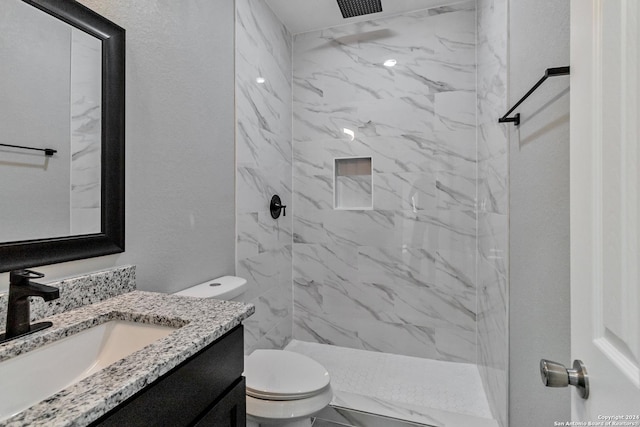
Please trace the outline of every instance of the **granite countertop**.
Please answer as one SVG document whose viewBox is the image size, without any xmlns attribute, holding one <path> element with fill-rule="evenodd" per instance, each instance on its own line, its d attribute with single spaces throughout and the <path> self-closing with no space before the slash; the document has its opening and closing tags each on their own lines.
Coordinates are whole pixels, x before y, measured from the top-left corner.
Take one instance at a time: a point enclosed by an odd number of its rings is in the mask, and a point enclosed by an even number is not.
<svg viewBox="0 0 640 427">
<path fill-rule="evenodd" d="M 106 300 L 49 317 L 44 319 L 53 322 L 52 328 L 0 345 L 0 361 L 6 360 L 48 343 L 52 342 L 99 324 L 114 320 L 122 320 L 156 324 L 180 328 L 168 336 L 140 350 L 8 419 L 0 422 L 0 426 L 84 426 L 97 419 L 238 325 L 255 311 L 254 305 L 211 299 L 202 299 L 139 291 L 133 291 Z"/>
</svg>

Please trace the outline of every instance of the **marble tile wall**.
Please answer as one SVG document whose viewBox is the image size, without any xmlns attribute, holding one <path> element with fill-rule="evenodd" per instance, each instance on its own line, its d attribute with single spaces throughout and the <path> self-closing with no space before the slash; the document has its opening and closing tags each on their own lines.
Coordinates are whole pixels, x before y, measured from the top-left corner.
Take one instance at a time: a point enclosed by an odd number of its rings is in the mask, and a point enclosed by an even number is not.
<svg viewBox="0 0 640 427">
<path fill-rule="evenodd" d="M 70 193 L 70 235 L 77 235 L 99 233 L 101 228 L 101 147 L 102 129 L 101 125 L 102 81 L 102 52 L 100 40 L 80 30 L 71 28 L 71 37 L 70 122 L 71 126 L 70 145 L 71 156 Z"/>
<path fill-rule="evenodd" d="M 236 228 L 236 274 L 247 279 L 249 288 L 243 299 L 256 305 L 256 313 L 245 321 L 245 351 L 249 353 L 256 348 L 283 348 L 292 336 L 292 219 L 291 194 L 292 190 L 291 93 L 292 37 L 271 11 L 263 0 L 236 0 L 236 7 Z M 279 194 L 284 205 L 289 205 L 285 215 L 276 220 L 270 217 L 269 203 L 273 194 Z"/>
<path fill-rule="evenodd" d="M 508 331 L 508 166 L 507 125 L 497 124 L 497 119 L 507 111 L 507 31 L 508 7 L 507 0 L 478 0 L 478 205 L 478 365 L 493 415 L 502 427 L 507 425 Z"/>
<path fill-rule="evenodd" d="M 475 0 L 386 18 L 295 35 L 293 45 L 293 221 L 294 335 L 295 339 L 442 360 L 476 362 L 476 63 Z M 373 210 L 333 210 L 334 157 L 372 157 Z M 386 59 L 396 59 L 397 65 L 391 69 L 382 65 Z"/>
</svg>

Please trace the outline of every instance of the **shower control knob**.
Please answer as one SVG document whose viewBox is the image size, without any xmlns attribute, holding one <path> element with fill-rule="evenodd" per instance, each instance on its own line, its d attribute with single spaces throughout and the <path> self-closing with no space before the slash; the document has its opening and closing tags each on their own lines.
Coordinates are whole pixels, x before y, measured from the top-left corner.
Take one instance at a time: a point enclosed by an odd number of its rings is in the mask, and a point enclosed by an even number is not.
<svg viewBox="0 0 640 427">
<path fill-rule="evenodd" d="M 543 359 L 540 360 L 540 373 L 543 384 L 547 387 L 566 387 L 569 385 L 575 386 L 578 390 L 578 392 L 583 399 L 587 399 L 589 395 L 589 384 L 587 371 L 581 360 L 574 360 L 573 365 L 573 369 L 568 369 L 563 365 L 559 363 Z"/>
<path fill-rule="evenodd" d="M 286 216 L 286 205 L 282 205 L 281 199 L 278 195 L 274 195 L 271 200 L 270 205 L 270 211 L 272 218 L 276 219 L 279 218 L 281 211 L 283 216 Z"/>
</svg>

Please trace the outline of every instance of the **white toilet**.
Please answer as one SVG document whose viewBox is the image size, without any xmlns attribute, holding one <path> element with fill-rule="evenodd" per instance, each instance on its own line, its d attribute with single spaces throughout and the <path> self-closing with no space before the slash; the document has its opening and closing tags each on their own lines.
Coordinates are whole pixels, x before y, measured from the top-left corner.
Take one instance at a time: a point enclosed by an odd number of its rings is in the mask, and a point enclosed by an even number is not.
<svg viewBox="0 0 640 427">
<path fill-rule="evenodd" d="M 257 350 L 245 357 L 245 362 L 247 426 L 254 427 L 260 426 L 301 427 L 311 426 L 311 417 L 327 406 L 331 401 L 333 394 L 330 384 L 330 378 L 326 369 L 316 361 L 297 353 L 280 350 Z M 232 276 L 226 276 L 191 287 L 175 294 L 177 295 L 204 298 L 213 298 L 239 301 L 244 293 L 246 285 L 246 279 Z"/>
</svg>

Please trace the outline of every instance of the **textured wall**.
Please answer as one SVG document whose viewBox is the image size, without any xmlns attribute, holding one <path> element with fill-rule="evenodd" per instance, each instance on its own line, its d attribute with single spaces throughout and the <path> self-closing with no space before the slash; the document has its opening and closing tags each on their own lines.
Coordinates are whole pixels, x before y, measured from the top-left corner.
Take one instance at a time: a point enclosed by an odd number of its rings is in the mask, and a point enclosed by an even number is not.
<svg viewBox="0 0 640 427">
<path fill-rule="evenodd" d="M 292 241 L 291 173 L 292 169 L 291 118 L 291 36 L 262 0 L 236 0 L 236 126 L 237 148 L 236 166 L 237 234 L 237 274 L 248 279 L 249 289 L 244 298 L 256 305 L 256 313 L 245 322 L 245 350 L 249 352 L 256 348 L 282 348 L 292 336 L 292 263 L 291 259 Z M 273 194 L 279 194 L 284 205 L 289 205 L 286 215 L 274 220 L 269 213 L 269 203 Z M 258 77 L 265 80 L 261 83 L 256 82 Z"/>
<path fill-rule="evenodd" d="M 218 276 L 234 273 L 235 219 L 234 186 L 234 64 L 234 3 L 227 0 L 192 0 L 181 2 L 162 0 L 81 0 L 84 4 L 126 29 L 126 253 L 39 268 L 48 275 L 46 281 L 123 264 L 135 264 L 137 268 L 138 289 L 172 292 Z M 7 285 L 9 275 L 1 275 L 0 283 Z"/>
<path fill-rule="evenodd" d="M 494 416 L 503 427 L 507 427 L 508 337 L 508 215 L 508 158 L 507 125 L 498 124 L 497 119 L 505 113 L 507 108 L 507 0 L 478 0 L 478 7 L 478 223 L 478 363 L 485 390 Z"/>
<path fill-rule="evenodd" d="M 509 425 L 521 427 L 551 426 L 554 421 L 570 419 L 570 390 L 544 388 L 539 378 L 539 359 L 544 358 L 570 365 L 570 311 L 569 163 L 569 76 L 548 79 L 520 108 L 523 120 L 518 129 L 510 126 L 510 233 L 510 330 Z M 509 83 L 510 103 L 516 102 L 543 74 L 546 68 L 569 65 L 569 0 L 550 0 L 543 7 L 535 0 L 510 1 Z"/>
<path fill-rule="evenodd" d="M 475 207 L 476 184 L 475 1 L 302 34 L 294 36 L 293 94 L 294 164 L 294 335 L 296 339 L 437 359 L 476 362 L 476 294 L 475 279 L 476 224 Z M 347 156 L 372 156 L 373 169 L 373 210 L 333 210 L 333 158 Z M 394 69 L 381 64 L 390 58 L 398 60 Z M 354 132 L 354 140 L 342 130 L 346 127 Z"/>
</svg>

